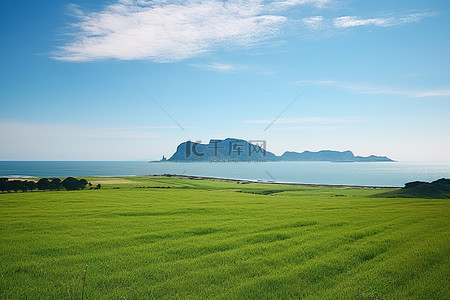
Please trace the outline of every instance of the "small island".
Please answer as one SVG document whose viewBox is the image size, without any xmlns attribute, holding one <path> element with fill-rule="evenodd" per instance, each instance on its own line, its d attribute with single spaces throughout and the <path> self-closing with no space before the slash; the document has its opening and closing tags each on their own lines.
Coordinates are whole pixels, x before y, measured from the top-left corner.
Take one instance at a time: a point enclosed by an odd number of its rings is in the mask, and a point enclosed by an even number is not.
<svg viewBox="0 0 450 300">
<path fill-rule="evenodd" d="M 243 162 L 250 161 L 318 161 L 341 162 L 393 162 L 393 160 L 385 156 L 379 156 L 371 155 L 367 157 L 359 156 L 355 156 L 350 150 L 344 151 L 323 150 L 316 152 L 307 151 L 301 152 L 286 151 L 283 155 L 278 156 L 266 150 L 266 141 L 250 141 L 234 138 L 228 138 L 223 140 L 216 139 L 210 140 L 208 144 L 202 144 L 197 142 L 187 141 L 178 145 L 176 152 L 168 159 L 164 158 L 160 161 L 175 162 L 201 162 L 224 161 L 239 161 Z"/>
</svg>

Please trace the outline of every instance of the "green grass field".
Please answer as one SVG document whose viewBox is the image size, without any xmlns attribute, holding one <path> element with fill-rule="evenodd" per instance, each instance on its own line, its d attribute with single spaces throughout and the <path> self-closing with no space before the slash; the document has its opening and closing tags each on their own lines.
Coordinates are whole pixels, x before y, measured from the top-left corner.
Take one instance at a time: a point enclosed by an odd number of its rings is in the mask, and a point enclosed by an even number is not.
<svg viewBox="0 0 450 300">
<path fill-rule="evenodd" d="M 282 298 L 325 299 L 450 299 L 450 203 L 448 199 L 374 198 L 369 196 L 383 191 L 367 189 L 311 187 L 236 183 L 168 178 L 88 179 L 102 184 L 102 190 L 65 191 L 0 194 L 0 299 L 81 299 L 84 291 L 84 299 L 149 299 L 170 298 L 267 299 Z M 87 270 L 84 290 L 83 282 L 86 266 Z"/>
</svg>

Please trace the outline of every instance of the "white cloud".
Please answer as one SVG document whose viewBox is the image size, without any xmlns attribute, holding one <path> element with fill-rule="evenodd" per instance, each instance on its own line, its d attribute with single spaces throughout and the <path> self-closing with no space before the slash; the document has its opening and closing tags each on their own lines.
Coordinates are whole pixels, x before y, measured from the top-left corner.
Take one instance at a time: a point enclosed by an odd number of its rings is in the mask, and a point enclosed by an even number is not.
<svg viewBox="0 0 450 300">
<path fill-rule="evenodd" d="M 371 25 L 383 27 L 387 27 L 405 24 L 407 23 L 418 22 L 427 17 L 435 16 L 435 13 L 428 13 L 419 13 L 411 14 L 404 16 L 397 17 L 379 18 L 362 18 L 358 16 L 345 16 L 339 17 L 334 19 L 334 27 L 341 29 L 360 26 Z"/>
<path fill-rule="evenodd" d="M 141 0 L 116 0 L 116 3 L 105 6 L 101 11 L 87 12 L 76 6 L 72 6 L 73 14 L 78 20 L 70 26 L 73 30 L 69 36 L 70 41 L 59 47 L 53 56 L 54 59 L 66 61 L 90 61 L 108 59 L 131 60 L 143 59 L 159 62 L 172 62 L 194 57 L 220 49 L 247 48 L 253 47 L 280 35 L 287 30 L 293 30 L 296 24 L 302 24 L 306 29 L 313 30 L 345 29 L 357 26 L 372 25 L 385 27 L 414 22 L 436 14 L 430 13 L 420 13 L 382 18 L 363 18 L 355 16 L 344 16 L 333 19 L 326 19 L 321 16 L 312 16 L 297 20 L 287 16 L 290 9 L 296 6 L 312 6 L 318 8 L 326 8 L 333 0 L 211 0 L 190 0 L 186 1 L 172 0 L 157 0 L 153 1 Z M 220 65 L 210 67 L 219 70 Z"/>
<path fill-rule="evenodd" d="M 167 62 L 176 61 L 192 57 L 224 47 L 249 47 L 275 36 L 279 31 L 282 25 L 287 22 L 287 18 L 274 12 L 274 2 L 267 3 L 261 0 L 246 1 L 242 0 L 224 1 L 213 0 L 201 1 L 142 1 L 122 0 L 115 4 L 106 6 L 102 11 L 87 13 L 77 10 L 77 16 L 79 21 L 72 25 L 75 31 L 73 41 L 61 47 L 53 58 L 68 61 L 88 61 L 114 58 L 122 60 L 147 59 L 159 62 Z M 320 4 L 324 1 L 296 1 L 295 5 L 309 2 Z"/>
<path fill-rule="evenodd" d="M 437 90 L 433 91 L 420 92 L 413 94 L 413 97 L 417 98 L 428 97 L 435 97 L 450 96 L 450 90 Z"/>
<path fill-rule="evenodd" d="M 442 90 L 420 91 L 413 91 L 404 89 L 400 89 L 385 87 L 378 86 L 365 83 L 355 83 L 342 81 L 328 80 L 302 80 L 295 82 L 295 84 L 308 85 L 316 85 L 329 86 L 341 89 L 348 90 L 361 94 L 388 95 L 396 95 L 405 96 L 413 98 L 440 97 L 446 96 L 450 96 L 450 90 Z"/>
<path fill-rule="evenodd" d="M 315 16 L 311 17 L 305 18 L 301 20 L 303 24 L 304 25 L 308 28 L 312 30 L 316 30 L 321 28 L 324 24 L 324 18 L 321 16 Z"/>
<path fill-rule="evenodd" d="M 298 5 L 312 5 L 321 8 L 325 7 L 333 0 L 288 0 L 280 1 L 274 1 L 272 6 L 281 8 L 290 7 Z"/>
<path fill-rule="evenodd" d="M 303 130 L 311 132 L 311 130 L 325 130 L 328 132 L 331 130 L 342 130 L 342 128 L 346 128 L 347 127 L 333 125 L 317 124 L 313 124 L 315 125 L 296 126 L 276 127 L 271 128 L 271 131 L 299 131 Z"/>
<path fill-rule="evenodd" d="M 358 16 L 344 16 L 333 18 L 326 18 L 322 16 L 316 16 L 306 17 L 296 22 L 306 30 L 302 33 L 303 35 L 314 39 L 332 36 L 340 33 L 345 30 L 363 26 L 391 27 L 411 23 L 418 22 L 427 17 L 437 16 L 437 13 L 429 12 L 423 12 L 421 13 L 417 13 L 405 15 L 390 15 L 382 17 L 370 18 L 365 18 Z"/>
<path fill-rule="evenodd" d="M 371 25 L 369 24 L 381 26 L 385 23 L 385 20 L 383 19 L 378 18 L 374 19 L 362 19 L 358 17 L 354 16 L 343 16 L 345 17 L 340 17 L 335 19 L 334 22 L 334 26 L 338 28 L 344 28 L 360 26 L 365 25 Z"/>
<path fill-rule="evenodd" d="M 326 125 L 327 124 L 333 124 L 346 123 L 357 122 L 361 119 L 351 118 L 339 118 L 321 117 L 311 116 L 313 117 L 291 118 L 280 118 L 275 120 L 277 121 L 271 120 L 246 120 L 245 123 L 258 124 L 308 124 L 306 123 L 318 125 L 322 124 Z"/>
<path fill-rule="evenodd" d="M 236 64 L 226 63 L 212 62 L 210 63 L 193 63 L 189 65 L 202 70 L 219 72 L 222 73 L 248 72 L 251 72 L 255 74 L 262 75 L 274 75 L 275 71 L 265 67 L 258 65 L 248 65 Z"/>
<path fill-rule="evenodd" d="M 190 65 L 200 69 L 213 71 L 222 72 L 226 73 L 239 71 L 243 70 L 248 69 L 246 66 L 242 65 L 233 64 L 225 63 L 211 62 L 213 63 L 205 64 L 192 64 Z"/>
</svg>

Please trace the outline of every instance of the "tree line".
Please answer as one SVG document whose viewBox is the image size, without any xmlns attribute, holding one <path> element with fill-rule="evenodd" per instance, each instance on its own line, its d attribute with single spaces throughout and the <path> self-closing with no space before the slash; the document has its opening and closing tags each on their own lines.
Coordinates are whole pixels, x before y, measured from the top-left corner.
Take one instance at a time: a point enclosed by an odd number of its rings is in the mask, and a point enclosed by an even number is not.
<svg viewBox="0 0 450 300">
<path fill-rule="evenodd" d="M 7 192 L 16 192 L 20 191 L 24 192 L 36 190 L 46 191 L 47 190 L 51 191 L 60 190 L 82 190 L 89 186 L 89 189 L 100 189 L 102 185 L 97 184 L 94 188 L 91 183 L 84 179 L 77 179 L 72 177 L 68 177 L 63 180 L 56 178 L 42 178 L 37 182 L 29 180 L 10 180 L 7 178 L 0 178 L 0 190 L 2 193 Z"/>
</svg>

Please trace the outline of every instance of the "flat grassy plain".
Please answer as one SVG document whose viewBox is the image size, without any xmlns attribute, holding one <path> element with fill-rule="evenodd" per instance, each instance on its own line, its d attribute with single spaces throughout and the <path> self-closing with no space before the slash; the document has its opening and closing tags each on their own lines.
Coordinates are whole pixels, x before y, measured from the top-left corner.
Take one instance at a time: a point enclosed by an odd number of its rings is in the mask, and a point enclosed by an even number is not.
<svg viewBox="0 0 450 300">
<path fill-rule="evenodd" d="M 450 203 L 448 199 L 374 198 L 370 196 L 384 191 L 369 189 L 314 187 L 258 184 L 241 184 L 204 180 L 191 180 L 162 177 L 132 178 L 89 178 L 92 183 L 101 182 L 102 190 L 38 192 L 0 194 L 0 299 L 82 299 L 82 292 L 85 299 L 164 299 L 173 298 L 262 299 L 287 298 L 320 299 L 450 299 Z"/>
</svg>

